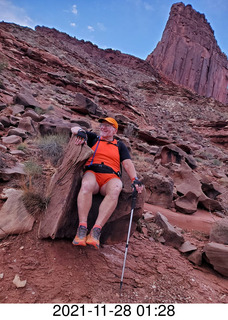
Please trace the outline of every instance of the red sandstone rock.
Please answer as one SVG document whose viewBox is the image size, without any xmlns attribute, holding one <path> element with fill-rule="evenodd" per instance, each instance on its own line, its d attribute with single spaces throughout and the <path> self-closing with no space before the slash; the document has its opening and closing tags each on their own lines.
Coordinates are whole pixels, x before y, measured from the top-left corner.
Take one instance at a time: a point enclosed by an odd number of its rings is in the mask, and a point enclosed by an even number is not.
<svg viewBox="0 0 228 320">
<path fill-rule="evenodd" d="M 159 212 L 156 213 L 155 221 L 157 225 L 161 227 L 164 231 L 162 235 L 165 244 L 173 247 L 179 249 L 184 242 L 184 239 L 180 231 L 181 230 L 179 230 L 171 225 L 168 221 L 168 219 Z"/>
<path fill-rule="evenodd" d="M 228 102 L 227 87 L 228 67 L 228 61 L 226 56 L 220 49 L 214 36 L 214 32 L 203 14 L 197 12 L 189 5 L 186 6 L 182 3 L 176 3 L 171 7 L 170 15 L 161 39 L 154 51 L 147 57 L 147 61 L 158 71 L 170 80 L 187 88 L 201 95 L 208 97 L 212 97 L 226 105 Z"/>
<path fill-rule="evenodd" d="M 22 200 L 23 191 L 14 189 L 3 189 L 3 193 L 7 200 L 1 209 L 0 218 L 1 218 L 0 239 L 2 239 L 10 235 L 15 234 L 20 234 L 32 230 L 33 225 L 35 221 L 35 219 L 27 210 Z"/>
<path fill-rule="evenodd" d="M 213 224 L 210 235 L 210 241 L 212 242 L 221 243 L 227 245 L 228 245 L 228 217 L 226 217 L 217 222 Z"/>
<path fill-rule="evenodd" d="M 221 274 L 227 277 L 228 277 L 228 246 L 223 244 L 213 242 L 209 242 L 204 248 L 204 251 L 206 255 L 206 257 L 209 261 L 209 262 L 213 267 L 213 268 Z"/>
</svg>

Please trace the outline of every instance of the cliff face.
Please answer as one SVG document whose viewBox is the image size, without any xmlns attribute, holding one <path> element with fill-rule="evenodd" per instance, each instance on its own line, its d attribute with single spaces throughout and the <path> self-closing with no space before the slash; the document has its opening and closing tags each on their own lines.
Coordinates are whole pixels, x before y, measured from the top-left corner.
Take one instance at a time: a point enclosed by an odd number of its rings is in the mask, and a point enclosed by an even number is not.
<svg viewBox="0 0 228 320">
<path fill-rule="evenodd" d="M 228 61 L 226 56 L 220 49 L 215 39 L 213 30 L 203 14 L 197 12 L 189 5 L 186 6 L 182 3 L 176 3 L 171 7 L 170 15 L 161 39 L 154 51 L 147 57 L 147 61 L 156 69 L 167 78 L 176 83 L 184 86 L 201 95 L 208 97 L 212 97 L 226 105 L 228 102 Z"/>
</svg>

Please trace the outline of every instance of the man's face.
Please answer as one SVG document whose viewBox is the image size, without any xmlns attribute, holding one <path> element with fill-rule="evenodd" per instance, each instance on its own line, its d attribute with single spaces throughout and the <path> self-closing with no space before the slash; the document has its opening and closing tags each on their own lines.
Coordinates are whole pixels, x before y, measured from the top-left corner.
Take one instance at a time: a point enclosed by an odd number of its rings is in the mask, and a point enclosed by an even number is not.
<svg viewBox="0 0 228 320">
<path fill-rule="evenodd" d="M 113 137 L 114 133 L 115 135 L 116 130 L 112 125 L 107 122 L 102 122 L 100 125 L 100 135 L 105 138 L 108 138 Z"/>
</svg>

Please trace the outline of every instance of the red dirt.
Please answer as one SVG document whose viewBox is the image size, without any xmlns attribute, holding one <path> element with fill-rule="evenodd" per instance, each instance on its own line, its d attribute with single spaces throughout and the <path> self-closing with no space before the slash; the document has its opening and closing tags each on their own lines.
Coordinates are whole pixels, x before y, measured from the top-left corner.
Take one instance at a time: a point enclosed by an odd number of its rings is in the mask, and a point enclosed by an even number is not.
<svg viewBox="0 0 228 320">
<path fill-rule="evenodd" d="M 200 267 L 194 266 L 185 256 L 175 249 L 161 244 L 145 237 L 136 231 L 130 240 L 123 286 L 120 294 L 120 283 L 125 247 L 125 242 L 114 245 L 105 245 L 98 251 L 89 247 L 83 248 L 73 247 L 70 240 L 41 240 L 37 238 L 38 220 L 33 231 L 26 234 L 8 237 L 0 242 L 0 274 L 4 274 L 0 282 L 0 303 L 7 303 L 228 303 L 228 280 L 217 273 L 209 266 L 205 264 Z M 12 283 L 16 274 L 19 274 L 21 280 L 28 280 L 25 288 L 18 288 Z M 198 232 L 197 239 L 193 234 L 185 233 L 186 238 L 191 236 L 194 243 L 202 243 L 205 239 L 205 234 Z M 161 213 L 169 211 L 158 208 Z M 197 219 L 197 226 L 201 225 Z M 149 207 L 146 205 L 147 212 Z"/>
</svg>

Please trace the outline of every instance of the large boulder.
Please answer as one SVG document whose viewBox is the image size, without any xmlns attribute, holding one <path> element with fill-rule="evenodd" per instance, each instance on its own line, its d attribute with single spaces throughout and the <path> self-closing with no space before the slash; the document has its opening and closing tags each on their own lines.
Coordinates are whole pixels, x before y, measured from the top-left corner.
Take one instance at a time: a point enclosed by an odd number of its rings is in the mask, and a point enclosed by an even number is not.
<svg viewBox="0 0 228 320">
<path fill-rule="evenodd" d="M 208 261 L 213 267 L 216 271 L 225 276 L 228 277 L 228 245 L 213 242 L 209 242 L 204 248 L 204 252 Z"/>
<path fill-rule="evenodd" d="M 8 153 L 4 153 L 0 151 L 0 179 L 4 181 L 8 181 L 13 178 L 17 178 L 22 176 L 25 175 L 24 166 L 23 164 L 16 161 L 15 157 L 14 157 Z"/>
<path fill-rule="evenodd" d="M 11 123 L 9 118 L 3 115 L 1 116 L 0 117 L 0 121 L 5 128 L 10 127 Z"/>
<path fill-rule="evenodd" d="M 198 177 L 190 167 L 186 163 L 182 163 L 178 165 L 172 164 L 170 167 L 169 176 L 173 179 L 176 190 L 179 197 L 175 202 L 176 209 L 184 213 L 190 214 L 196 212 L 199 203 L 204 206 L 207 210 L 214 211 L 216 210 L 223 211 L 224 209 L 222 205 L 218 200 L 212 199 L 205 195 L 202 189 L 202 185 Z"/>
<path fill-rule="evenodd" d="M 191 214 L 195 212 L 196 212 L 197 208 L 198 201 L 198 197 L 192 192 L 188 191 L 184 196 L 180 197 L 174 201 L 175 205 L 175 208 L 179 211 L 186 214 Z"/>
<path fill-rule="evenodd" d="M 227 217 L 215 222 L 212 226 L 210 236 L 210 241 L 223 244 L 228 245 L 228 217 Z"/>
<path fill-rule="evenodd" d="M 82 114 L 89 114 L 92 116 L 102 117 L 104 114 L 103 110 L 93 101 L 81 93 L 76 93 L 75 96 L 74 102 L 74 106 L 71 106 L 71 110 L 75 111 Z"/>
<path fill-rule="evenodd" d="M 28 131 L 21 128 L 11 128 L 10 130 L 9 128 L 8 135 L 9 136 L 15 136 L 13 135 L 17 136 L 22 137 L 20 138 L 25 139 L 27 138 L 29 133 Z"/>
<path fill-rule="evenodd" d="M 70 136 L 71 132 L 71 128 L 73 125 L 68 121 L 56 116 L 47 116 L 40 122 L 39 123 L 39 130 L 41 134 L 41 135 L 54 134 L 65 134 Z"/>
<path fill-rule="evenodd" d="M 172 147 L 172 152 L 167 154 L 166 152 L 170 146 L 166 146 L 159 150 L 161 151 L 154 157 L 156 158 L 155 163 L 158 174 L 173 181 L 173 192 L 174 204 L 177 210 L 183 213 L 190 214 L 195 213 L 199 205 L 212 212 L 215 211 L 224 211 L 226 201 L 223 200 L 225 192 L 224 193 L 224 188 L 220 187 L 206 178 L 204 179 L 189 166 L 190 160 L 186 161 L 183 160 L 184 154 L 181 156 L 179 155 L 183 153 L 172 153 L 176 149 Z M 156 190 L 158 184 L 155 184 L 154 189 Z"/>
<path fill-rule="evenodd" d="M 187 153 L 183 150 L 177 146 L 173 144 L 169 144 L 162 147 L 160 149 L 157 153 L 154 160 L 160 159 L 162 165 L 169 163 L 175 163 L 182 164 L 180 163 L 184 161 L 193 169 L 195 169 L 197 166 L 196 162 L 193 157 L 193 156 Z"/>
<path fill-rule="evenodd" d="M 138 138 L 143 141 L 147 142 L 149 144 L 162 146 L 165 145 L 172 143 L 172 141 L 167 138 L 162 138 L 157 136 L 153 133 L 147 130 L 138 130 Z"/>
<path fill-rule="evenodd" d="M 173 196 L 173 182 L 171 178 L 165 177 L 160 174 L 152 173 L 153 172 L 148 172 L 143 175 L 143 181 L 147 188 L 146 187 L 147 194 L 146 198 L 146 202 L 152 204 L 160 206 L 166 208 L 170 208 L 172 204 Z"/>
<path fill-rule="evenodd" d="M 223 205 L 219 201 L 212 199 L 209 198 L 202 193 L 202 194 L 199 198 L 199 204 L 200 204 L 204 207 L 209 211 L 211 212 L 218 211 L 224 211 L 225 209 Z"/>
<path fill-rule="evenodd" d="M 203 260 L 202 257 L 202 251 L 201 249 L 197 249 L 197 250 L 192 252 L 188 257 L 188 260 L 195 264 L 195 265 L 199 265 L 199 266 L 201 265 Z"/>
<path fill-rule="evenodd" d="M 27 109 L 22 115 L 23 119 L 24 117 L 28 117 L 30 118 L 34 121 L 36 122 L 40 122 L 44 117 L 40 115 L 39 115 L 32 109 Z"/>
<path fill-rule="evenodd" d="M 165 244 L 173 247 L 177 249 L 179 249 L 182 245 L 184 242 L 184 238 L 179 230 L 173 226 L 169 223 L 167 218 L 163 215 L 161 213 L 157 212 L 155 218 L 155 223 L 163 229 L 162 237 L 164 238 Z"/>
<path fill-rule="evenodd" d="M 19 136 L 14 134 L 6 137 L 4 137 L 2 138 L 2 142 L 5 144 L 18 144 L 22 143 L 22 138 Z"/>
<path fill-rule="evenodd" d="M 23 105 L 16 104 L 10 107 L 11 112 L 12 110 L 12 115 L 15 115 L 23 113 L 25 108 Z"/>
<path fill-rule="evenodd" d="M 74 138 L 71 138 L 62 163 L 53 177 L 48 188 L 48 193 L 50 200 L 48 207 L 40 224 L 38 234 L 40 238 L 68 238 L 72 239 L 75 235 L 78 223 L 77 201 L 77 197 L 80 187 L 83 170 L 83 165 L 93 152 L 87 145 L 81 146 L 74 145 Z M 131 200 L 132 192 L 130 186 L 130 182 L 126 180 L 124 172 L 124 188 L 120 195 L 117 207 L 102 230 L 101 239 L 101 243 L 114 243 L 120 241 L 126 240 L 128 230 L 131 208 Z M 88 230 L 92 227 L 98 214 L 99 205 L 103 198 L 99 194 L 94 196 L 93 200 L 93 204 L 88 217 Z M 132 227 L 132 233 L 136 228 L 136 224 L 143 212 L 143 208 L 145 193 L 138 195 L 138 196 L 134 213 Z"/>
<path fill-rule="evenodd" d="M 33 121 L 31 117 L 27 116 L 29 117 L 24 117 L 19 120 L 18 129 L 22 129 L 26 131 L 29 135 L 36 135 L 38 132 L 38 124 L 34 121 Z"/>
<path fill-rule="evenodd" d="M 4 181 L 8 181 L 14 178 L 19 177 L 25 176 L 26 174 L 24 169 L 24 165 L 18 162 L 14 165 L 16 166 L 1 168 L 0 169 L 0 179 L 2 179 Z"/>
<path fill-rule="evenodd" d="M 31 230 L 35 221 L 35 218 L 29 214 L 24 205 L 22 199 L 23 191 L 14 189 L 6 189 L 1 196 L 2 199 L 7 199 L 0 211 L 0 239 L 7 237 L 9 235 L 20 234 Z"/>
<path fill-rule="evenodd" d="M 40 104 L 39 103 L 33 96 L 30 92 L 25 92 L 27 93 L 18 93 L 14 98 L 14 102 L 22 105 L 26 107 L 39 108 L 40 108 Z"/>
<path fill-rule="evenodd" d="M 185 195 L 189 192 L 190 192 L 194 193 L 198 198 L 202 193 L 201 184 L 197 177 L 194 173 L 187 165 L 183 163 L 182 165 L 175 167 L 173 167 L 173 171 L 170 174 L 174 182 L 176 189 L 179 194 Z"/>
</svg>

